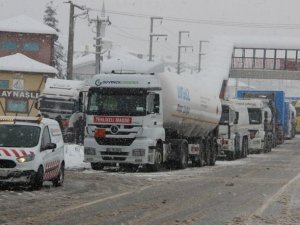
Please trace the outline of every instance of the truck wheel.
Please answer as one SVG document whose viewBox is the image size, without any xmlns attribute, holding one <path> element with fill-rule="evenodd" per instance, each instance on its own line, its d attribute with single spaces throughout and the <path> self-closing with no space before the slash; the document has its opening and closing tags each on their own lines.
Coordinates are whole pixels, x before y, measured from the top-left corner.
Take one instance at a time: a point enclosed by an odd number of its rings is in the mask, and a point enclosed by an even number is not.
<svg viewBox="0 0 300 225">
<path fill-rule="evenodd" d="M 62 163 L 60 167 L 58 175 L 52 182 L 54 187 L 62 186 L 64 181 L 64 164 Z"/>
<path fill-rule="evenodd" d="M 214 166 L 216 161 L 217 145 L 216 140 L 214 137 L 211 142 L 211 148 L 209 149 L 210 151 L 209 164 L 210 166 Z"/>
<path fill-rule="evenodd" d="M 239 136 L 237 135 L 234 141 L 235 155 L 235 159 L 238 159 L 242 157 L 242 153 L 240 147 L 240 143 Z"/>
<path fill-rule="evenodd" d="M 242 156 L 240 157 L 245 158 L 246 158 L 248 153 L 248 142 L 247 138 L 244 137 L 243 139 L 242 146 Z"/>
<path fill-rule="evenodd" d="M 178 166 L 179 169 L 183 169 L 187 168 L 188 164 L 188 147 L 186 142 L 182 141 L 181 145 L 180 146 L 180 154 Z"/>
<path fill-rule="evenodd" d="M 148 168 L 149 170 L 157 172 L 158 171 L 162 168 L 163 162 L 163 147 L 161 143 L 157 143 L 155 151 L 154 164 L 148 164 Z"/>
<path fill-rule="evenodd" d="M 100 163 L 91 163 L 91 168 L 94 170 L 102 170 L 104 167 L 104 165 Z"/>
<path fill-rule="evenodd" d="M 43 167 L 41 166 L 37 169 L 39 170 L 35 173 L 34 174 L 31 178 L 30 184 L 30 188 L 34 190 L 40 190 L 42 188 L 43 184 L 43 180 L 44 174 Z"/>
<path fill-rule="evenodd" d="M 225 153 L 226 155 L 226 159 L 229 160 L 235 160 L 235 152 L 234 152 L 229 151 Z"/>
<path fill-rule="evenodd" d="M 198 143 L 200 147 L 199 154 L 197 156 L 193 157 L 192 162 L 193 166 L 201 167 L 205 164 L 203 162 L 204 160 L 204 148 L 205 146 L 203 141 L 201 140 L 199 140 Z"/>
</svg>

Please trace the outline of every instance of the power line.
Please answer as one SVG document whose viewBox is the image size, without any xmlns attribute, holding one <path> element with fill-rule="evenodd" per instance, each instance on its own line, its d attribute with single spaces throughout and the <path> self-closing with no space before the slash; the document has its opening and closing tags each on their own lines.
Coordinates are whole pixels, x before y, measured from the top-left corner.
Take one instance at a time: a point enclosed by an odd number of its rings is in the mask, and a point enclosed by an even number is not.
<svg viewBox="0 0 300 225">
<path fill-rule="evenodd" d="M 164 16 L 164 20 L 176 22 L 177 22 L 200 24 L 218 26 L 229 26 L 233 27 L 252 28 L 268 28 L 273 29 L 271 28 L 288 29 L 300 29 L 300 24 L 281 24 L 263 23 L 259 23 L 239 22 L 231 21 L 215 20 L 195 19 L 189 18 L 167 17 Z M 145 14 L 131 13 L 118 11 L 110 10 L 106 10 L 107 13 L 125 16 L 136 17 L 148 19 L 152 17 L 153 17 L 153 15 Z M 96 9 L 91 9 L 89 10 L 96 11 L 100 11 Z"/>
</svg>

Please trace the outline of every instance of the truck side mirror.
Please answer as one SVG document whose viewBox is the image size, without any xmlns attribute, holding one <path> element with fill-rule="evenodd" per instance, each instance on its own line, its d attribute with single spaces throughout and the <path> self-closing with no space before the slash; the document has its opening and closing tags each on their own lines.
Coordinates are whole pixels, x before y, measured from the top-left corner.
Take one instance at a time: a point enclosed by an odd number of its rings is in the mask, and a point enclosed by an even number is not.
<svg viewBox="0 0 300 225">
<path fill-rule="evenodd" d="M 35 109 L 39 110 L 40 109 L 40 105 L 38 100 L 36 101 L 35 101 L 34 105 Z"/>
</svg>

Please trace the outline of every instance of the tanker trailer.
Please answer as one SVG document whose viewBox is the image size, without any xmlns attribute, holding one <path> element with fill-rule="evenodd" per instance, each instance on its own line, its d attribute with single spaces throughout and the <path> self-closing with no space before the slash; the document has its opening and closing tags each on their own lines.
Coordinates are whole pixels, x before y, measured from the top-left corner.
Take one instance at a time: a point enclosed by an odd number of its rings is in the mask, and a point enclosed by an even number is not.
<svg viewBox="0 0 300 225">
<path fill-rule="evenodd" d="M 145 166 L 152 170 L 159 170 L 162 166 L 166 165 L 178 168 L 186 168 L 190 159 L 197 166 L 215 164 L 217 149 L 217 128 L 221 113 L 221 104 L 217 92 L 213 93 L 211 87 L 200 85 L 207 80 L 195 75 L 179 75 L 172 73 L 167 72 L 153 75 L 135 74 L 103 74 L 95 75 L 88 93 L 88 102 L 86 114 L 86 133 L 84 143 L 84 161 L 91 163 L 92 168 L 97 170 L 107 166 L 115 165 L 126 166 Z"/>
</svg>

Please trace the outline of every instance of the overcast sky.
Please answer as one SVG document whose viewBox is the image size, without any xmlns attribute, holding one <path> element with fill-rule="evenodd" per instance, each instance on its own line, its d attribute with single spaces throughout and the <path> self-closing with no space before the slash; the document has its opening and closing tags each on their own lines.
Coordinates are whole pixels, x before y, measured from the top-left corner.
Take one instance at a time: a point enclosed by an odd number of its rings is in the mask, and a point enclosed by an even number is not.
<svg viewBox="0 0 300 225">
<path fill-rule="evenodd" d="M 166 18 L 161 24 L 156 20 L 154 27 L 154 33 L 159 33 L 168 34 L 168 40 L 166 41 L 162 38 L 154 42 L 154 54 L 163 54 L 172 55 L 176 59 L 178 38 L 178 30 L 190 31 L 190 37 L 183 36 L 182 43 L 188 45 L 194 45 L 194 52 L 188 51 L 185 53 L 186 60 L 196 60 L 196 56 L 199 48 L 199 40 L 208 40 L 212 35 L 221 34 L 227 34 L 231 35 L 242 34 L 247 34 L 283 36 L 300 36 L 300 0 L 106 0 L 105 3 L 107 14 L 110 18 L 112 25 L 106 28 L 106 38 L 136 51 L 147 54 L 149 50 L 149 42 L 150 20 L 147 16 L 161 16 Z M 0 19 L 4 19 L 16 16 L 22 14 L 26 14 L 39 21 L 42 21 L 46 4 L 49 0 L 0 0 Z M 87 19 L 77 17 L 75 27 L 75 51 L 83 51 L 87 45 L 91 49 L 94 43 L 93 39 L 95 28 L 94 24 L 89 24 Z M 69 14 L 69 4 L 65 4 L 63 0 L 52 0 L 57 7 L 59 26 L 61 31 L 60 39 L 67 49 Z M 92 9 L 97 10 L 101 10 L 103 0 L 74 0 L 73 2 L 79 5 L 84 5 Z M 122 12 L 130 14 L 132 16 L 127 16 L 109 13 L 109 11 Z M 91 10 L 89 14 L 91 19 L 95 18 L 97 11 Z M 183 19 L 185 22 L 167 20 L 171 18 L 176 19 Z M 75 14 L 82 13 L 77 8 Z"/>
</svg>

